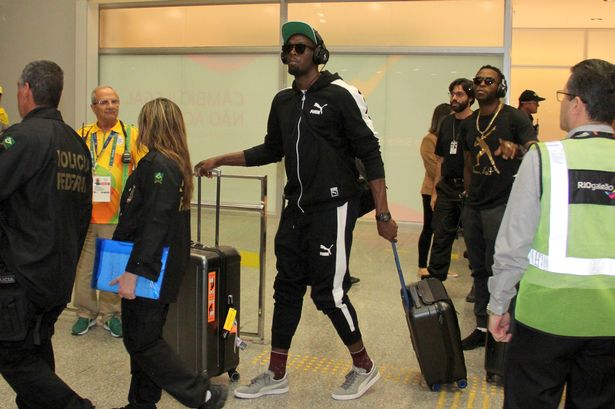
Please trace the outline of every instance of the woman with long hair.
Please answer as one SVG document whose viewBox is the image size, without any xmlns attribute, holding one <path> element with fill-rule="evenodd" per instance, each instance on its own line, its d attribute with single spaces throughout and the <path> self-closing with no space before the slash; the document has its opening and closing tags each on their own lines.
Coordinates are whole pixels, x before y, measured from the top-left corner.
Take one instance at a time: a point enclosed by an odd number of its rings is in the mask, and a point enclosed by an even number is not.
<svg viewBox="0 0 615 409">
<path fill-rule="evenodd" d="M 193 190 L 192 169 L 188 150 L 184 120 L 179 107 L 169 99 L 158 98 L 144 104 L 138 119 L 139 136 L 137 143 L 139 147 L 146 146 L 149 151 L 129 178 L 122 196 L 119 221 L 113 239 L 133 242 L 134 246 L 124 273 L 114 281 L 119 283 L 119 294 L 122 299 L 122 323 L 124 344 L 130 356 L 132 377 L 128 397 L 129 404 L 122 409 L 155 409 L 163 389 L 185 406 L 192 408 L 220 408 L 224 406 L 227 392 L 225 386 L 211 385 L 206 378 L 189 370 L 163 338 L 163 328 L 170 304 L 176 300 L 181 281 L 190 256 L 190 201 Z M 169 251 L 159 298 L 155 300 L 135 296 L 136 281 L 139 276 L 157 282 L 162 266 L 161 260 L 164 247 L 168 247 Z"/>
<path fill-rule="evenodd" d="M 427 267 L 428 256 L 433 235 L 432 222 L 433 211 L 431 207 L 431 195 L 434 185 L 436 162 L 435 148 L 438 134 L 441 123 L 444 117 L 452 113 L 452 109 L 449 103 L 440 103 L 434 110 L 428 134 L 423 138 L 420 148 L 420 153 L 424 164 L 425 172 L 420 192 L 422 197 L 423 211 L 423 227 L 418 242 L 418 274 L 420 277 L 429 275 Z"/>
</svg>

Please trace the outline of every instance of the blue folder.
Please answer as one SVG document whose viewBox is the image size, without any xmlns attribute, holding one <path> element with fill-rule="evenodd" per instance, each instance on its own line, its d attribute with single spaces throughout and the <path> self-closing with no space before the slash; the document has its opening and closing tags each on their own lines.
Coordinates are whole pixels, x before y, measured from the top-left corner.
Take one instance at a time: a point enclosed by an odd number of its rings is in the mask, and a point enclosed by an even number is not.
<svg viewBox="0 0 615 409">
<path fill-rule="evenodd" d="M 110 282 L 124 273 L 133 248 L 133 243 L 98 238 L 96 242 L 96 250 L 92 282 L 92 288 L 109 292 L 118 293 L 119 288 L 119 284 L 109 285 Z M 158 300 L 160 296 L 160 291 L 164 276 L 168 254 L 168 247 L 164 247 L 162 255 L 162 268 L 158 280 L 155 282 L 139 275 L 137 279 L 135 292 L 136 296 L 146 298 Z"/>
</svg>

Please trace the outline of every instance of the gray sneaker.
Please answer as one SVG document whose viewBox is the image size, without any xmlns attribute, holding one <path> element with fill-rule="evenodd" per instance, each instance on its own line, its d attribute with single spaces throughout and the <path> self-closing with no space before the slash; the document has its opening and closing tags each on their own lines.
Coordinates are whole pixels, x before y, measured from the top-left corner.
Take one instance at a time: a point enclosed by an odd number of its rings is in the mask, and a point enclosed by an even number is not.
<svg viewBox="0 0 615 409">
<path fill-rule="evenodd" d="M 249 385 L 237 387 L 234 392 L 235 397 L 247 399 L 257 398 L 266 395 L 283 394 L 288 392 L 289 388 L 288 384 L 287 373 L 281 380 L 275 380 L 273 371 L 268 370 L 252 379 Z"/>
<path fill-rule="evenodd" d="M 379 380 L 380 376 L 378 369 L 372 361 L 373 366 L 371 371 L 369 373 L 364 369 L 353 366 L 350 372 L 346 376 L 344 383 L 331 394 L 332 398 L 338 400 L 350 400 L 359 398 L 375 383 Z"/>
</svg>

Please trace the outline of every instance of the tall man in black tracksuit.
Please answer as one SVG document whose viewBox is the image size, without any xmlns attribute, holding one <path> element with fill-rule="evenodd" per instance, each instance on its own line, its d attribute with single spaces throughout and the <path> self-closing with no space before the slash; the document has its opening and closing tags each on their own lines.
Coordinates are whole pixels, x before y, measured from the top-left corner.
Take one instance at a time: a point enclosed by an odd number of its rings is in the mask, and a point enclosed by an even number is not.
<svg viewBox="0 0 615 409">
<path fill-rule="evenodd" d="M 287 354 L 301 315 L 303 297 L 307 286 L 311 285 L 311 296 L 318 309 L 328 316 L 352 356 L 353 366 L 343 385 L 332 394 L 333 399 L 346 400 L 360 398 L 379 378 L 379 372 L 364 348 L 355 310 L 346 294 L 350 285 L 348 267 L 353 231 L 358 212 L 358 173 L 355 163 L 357 157 L 363 161 L 375 205 L 378 232 L 384 239 L 396 241 L 397 227 L 388 210 L 383 164 L 378 140 L 367 112 L 365 101 L 356 88 L 347 84 L 336 74 L 318 70 L 318 66 L 327 62 L 329 55 L 322 39 L 312 27 L 302 22 L 287 22 L 282 27 L 283 44 L 281 59 L 295 79 L 291 88 L 280 91 L 272 102 L 264 143 L 241 152 L 230 153 L 202 161 L 194 168 L 198 174 L 209 175 L 213 168 L 223 165 L 246 166 L 260 166 L 285 159 L 287 182 L 284 191 L 286 202 L 275 241 L 278 272 L 274 284 L 275 305 L 272 328 L 272 348 L 269 369 L 257 377 L 248 385 L 235 389 L 235 397 L 254 398 L 269 394 L 282 394 L 288 391 L 286 368 Z"/>
<path fill-rule="evenodd" d="M 63 87 L 63 73 L 60 67 L 49 61 L 35 61 L 25 66 L 18 83 L 18 109 L 24 121 L 7 129 L 0 138 L 0 260 L 0 373 L 16 393 L 17 408 L 76 409 L 94 408 L 90 401 L 80 397 L 56 375 L 51 340 L 56 320 L 70 300 L 78 260 L 91 216 L 92 183 L 91 164 L 88 149 L 73 129 L 64 123 L 57 108 Z"/>
<path fill-rule="evenodd" d="M 431 206 L 434 211 L 433 218 L 434 235 L 431 248 L 428 269 L 430 275 L 443 281 L 446 280 L 450 264 L 452 247 L 459 225 L 462 205 L 464 166 L 464 157 L 459 136 L 462 120 L 472 114 L 471 106 L 474 101 L 473 85 L 471 80 L 464 78 L 455 79 L 449 86 L 450 103 L 454 113 L 446 117 L 441 124 L 436 144 L 435 152 L 437 159 L 434 190 L 431 196 Z"/>
</svg>

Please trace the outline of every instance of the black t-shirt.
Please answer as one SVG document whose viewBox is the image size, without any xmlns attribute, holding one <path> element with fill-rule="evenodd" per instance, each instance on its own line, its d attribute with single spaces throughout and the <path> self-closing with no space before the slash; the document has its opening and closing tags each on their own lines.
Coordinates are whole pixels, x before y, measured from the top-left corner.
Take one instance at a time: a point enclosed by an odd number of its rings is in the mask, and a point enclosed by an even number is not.
<svg viewBox="0 0 615 409">
<path fill-rule="evenodd" d="M 439 131 L 435 151 L 436 155 L 443 158 L 443 162 L 441 168 L 441 175 L 442 179 L 462 179 L 464 170 L 464 159 L 462 143 L 459 137 L 460 133 L 461 125 L 462 120 L 458 119 L 452 114 L 444 118 Z"/>
<path fill-rule="evenodd" d="M 500 156 L 495 156 L 494 152 L 498 149 L 500 139 L 510 141 L 523 146 L 528 142 L 536 140 L 535 132 L 531 122 L 526 114 L 508 105 L 504 105 L 494 122 L 488 130 L 486 129 L 493 118 L 495 114 L 479 118 L 479 129 L 486 133 L 481 137 L 476 125 L 476 119 L 479 114 L 478 110 L 462 122 L 460 136 L 464 151 L 471 154 L 472 174 L 468 196 L 467 204 L 477 208 L 491 208 L 507 202 L 515 176 L 520 165 L 520 159 L 504 159 Z"/>
</svg>

